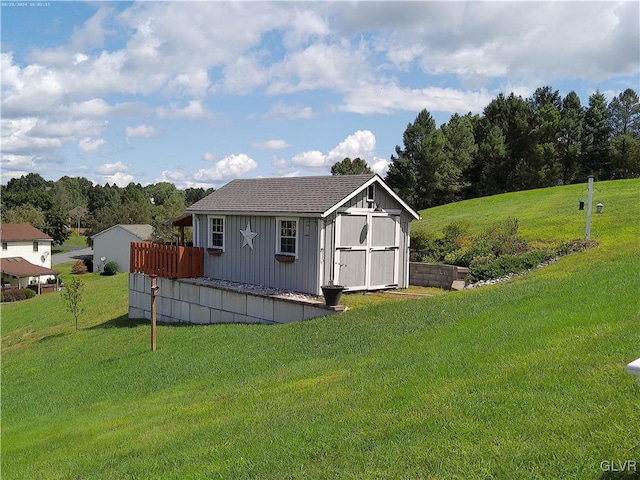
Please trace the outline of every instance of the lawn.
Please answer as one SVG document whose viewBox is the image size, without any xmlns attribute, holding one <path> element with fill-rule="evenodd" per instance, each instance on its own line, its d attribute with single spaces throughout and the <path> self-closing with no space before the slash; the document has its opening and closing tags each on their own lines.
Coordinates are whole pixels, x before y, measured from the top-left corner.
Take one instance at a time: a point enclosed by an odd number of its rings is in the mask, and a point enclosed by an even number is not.
<svg viewBox="0 0 640 480">
<path fill-rule="evenodd" d="M 356 308 L 341 315 L 280 326 L 249 325 L 159 326 L 157 352 L 149 351 L 149 324 L 127 319 L 127 276 L 85 275 L 85 310 L 77 333 L 58 293 L 2 307 L 2 478 L 7 479 L 134 479 L 286 478 L 567 479 L 639 478 L 633 471 L 603 472 L 601 462 L 635 460 L 640 465 L 640 441 L 638 436 L 640 389 L 623 367 L 640 355 L 638 217 L 638 180 L 595 184 L 610 196 L 592 228 L 601 246 L 500 285 L 412 300 L 373 301 L 366 307 L 360 294 Z M 563 225 L 569 238 L 580 238 L 583 219 L 568 211 L 527 213 L 545 203 L 546 194 L 572 199 L 575 195 L 560 188 L 493 197 L 424 211 L 421 228 L 435 228 L 456 217 L 498 218 L 505 214 L 519 217 L 529 239 L 565 238 L 552 225 Z M 492 214 L 481 214 L 482 200 Z"/>
</svg>

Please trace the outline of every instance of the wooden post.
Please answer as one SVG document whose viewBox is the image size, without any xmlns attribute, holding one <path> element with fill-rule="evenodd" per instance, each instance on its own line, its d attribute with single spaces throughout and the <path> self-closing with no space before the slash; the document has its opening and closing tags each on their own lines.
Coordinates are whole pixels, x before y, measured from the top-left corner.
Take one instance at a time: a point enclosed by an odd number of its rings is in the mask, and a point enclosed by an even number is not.
<svg viewBox="0 0 640 480">
<path fill-rule="evenodd" d="M 154 353 L 156 350 L 156 297 L 158 293 L 158 287 L 156 281 L 157 275 L 154 274 L 150 275 L 151 281 L 151 348 Z"/>
</svg>

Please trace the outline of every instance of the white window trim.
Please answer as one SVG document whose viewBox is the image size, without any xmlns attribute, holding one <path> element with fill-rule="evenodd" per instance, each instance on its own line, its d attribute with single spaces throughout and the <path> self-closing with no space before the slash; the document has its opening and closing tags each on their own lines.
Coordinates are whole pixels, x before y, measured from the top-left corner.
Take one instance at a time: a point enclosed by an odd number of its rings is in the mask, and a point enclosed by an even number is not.
<svg viewBox="0 0 640 480">
<path fill-rule="evenodd" d="M 299 252 L 299 234 L 300 224 L 299 217 L 276 217 L 276 255 L 284 255 L 293 256 L 298 260 Z M 295 221 L 296 223 L 295 251 L 295 255 L 281 251 L 281 221 Z"/>
<path fill-rule="evenodd" d="M 366 201 L 369 202 L 375 202 L 375 183 L 371 183 L 371 184 L 367 186 L 366 193 Z M 371 190 L 372 195 L 368 195 Z"/>
<path fill-rule="evenodd" d="M 225 253 L 226 243 L 226 230 L 227 224 L 225 216 L 217 215 L 207 215 L 207 248 L 212 248 L 220 250 Z M 213 233 L 212 228 L 212 219 L 222 219 L 223 223 L 222 240 L 222 247 L 212 245 L 212 237 Z"/>
</svg>

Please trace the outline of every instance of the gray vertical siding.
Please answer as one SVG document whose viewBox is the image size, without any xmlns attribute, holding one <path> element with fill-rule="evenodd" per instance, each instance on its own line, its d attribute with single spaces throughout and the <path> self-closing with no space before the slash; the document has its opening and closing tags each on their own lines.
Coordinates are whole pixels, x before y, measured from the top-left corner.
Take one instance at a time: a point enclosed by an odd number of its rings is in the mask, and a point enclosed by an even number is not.
<svg viewBox="0 0 640 480">
<path fill-rule="evenodd" d="M 384 210 L 400 210 L 402 214 L 392 216 L 391 219 L 379 219 L 379 221 L 389 227 L 389 231 L 373 230 L 372 246 L 385 245 L 389 243 L 391 235 L 395 235 L 395 227 L 389 222 L 399 219 L 400 227 L 398 261 L 398 276 L 397 280 L 399 288 L 408 288 L 409 241 L 410 223 L 413 218 L 382 186 L 376 184 L 374 196 L 375 204 Z M 334 212 L 325 219 L 325 228 L 323 260 L 323 284 L 328 283 L 331 278 L 330 270 L 335 258 L 335 229 L 336 219 L 339 212 Z M 371 284 L 376 285 L 385 285 L 393 283 L 393 279 L 382 272 L 385 265 L 392 265 L 393 259 L 391 253 L 378 252 L 373 257 L 371 276 Z M 369 209 L 370 205 L 366 200 L 368 194 L 365 190 L 344 203 L 339 209 L 352 208 Z M 362 229 L 358 229 L 354 222 L 348 231 L 341 231 L 342 245 L 347 240 L 354 245 L 360 245 L 359 236 Z M 348 261 L 352 264 L 357 261 L 361 262 L 364 270 L 364 262 L 362 258 L 362 253 L 341 251 L 341 263 Z M 353 282 L 354 285 L 362 281 L 358 274 L 343 272 L 349 274 L 350 278 L 341 277 L 341 283 Z M 376 262 L 383 268 L 380 272 L 376 271 Z M 341 223 L 341 229 L 344 230 L 345 223 Z M 340 267 L 335 265 L 336 270 Z"/>
<path fill-rule="evenodd" d="M 291 264 L 280 263 L 275 259 L 276 245 L 276 216 L 240 215 L 225 215 L 225 253 L 218 256 L 205 254 L 205 275 L 214 278 L 315 294 L 321 293 L 320 285 L 328 284 L 332 277 L 332 267 L 336 270 L 340 267 L 335 264 L 335 235 L 336 219 L 340 212 L 336 211 L 323 219 L 299 217 L 298 258 Z M 374 198 L 378 207 L 387 210 L 401 210 L 402 214 L 391 217 L 400 221 L 400 230 L 398 264 L 398 287 L 408 288 L 409 235 L 410 223 L 413 217 L 390 195 L 380 185 L 376 185 Z M 371 280 L 372 284 L 384 285 L 392 283 L 387 274 L 375 271 L 376 263 L 384 266 L 393 261 L 390 253 L 378 252 L 372 265 Z M 208 226 L 207 215 L 199 213 L 196 217 L 197 229 L 195 240 L 199 246 L 208 246 Z M 384 230 L 374 230 L 372 245 L 388 245 L 393 227 L 390 219 L 379 219 L 380 223 L 385 225 Z M 354 279 L 341 279 L 358 283 L 364 273 L 363 252 L 343 252 L 342 262 L 347 261 L 353 265 L 359 261 L 363 266 L 362 274 L 353 272 Z M 366 190 L 343 203 L 340 208 L 370 209 L 370 205 L 366 200 Z M 351 229 L 341 232 L 341 236 L 356 245 L 360 245 L 364 226 L 353 223 Z M 242 247 L 242 237 L 239 230 L 246 228 L 247 221 L 251 221 L 251 229 L 259 235 L 255 237 L 253 252 L 248 246 Z M 320 251 L 319 227 L 323 227 L 324 237 L 323 251 Z"/>
<path fill-rule="evenodd" d="M 211 255 L 205 252 L 205 276 L 218 279 L 296 291 L 306 293 L 317 294 L 319 289 L 318 252 L 319 247 L 317 218 L 298 217 L 298 258 L 292 263 L 281 263 L 275 258 L 277 237 L 276 217 L 266 216 L 249 216 L 227 215 L 225 219 L 225 252 L 220 255 Z M 199 229 L 198 236 L 199 244 L 206 247 L 208 243 L 208 226 L 207 215 L 197 215 Z M 251 226 L 251 231 L 259 233 L 253 240 L 253 251 L 247 246 L 242 247 L 243 239 L 240 231 L 246 228 L 248 221 Z"/>
</svg>

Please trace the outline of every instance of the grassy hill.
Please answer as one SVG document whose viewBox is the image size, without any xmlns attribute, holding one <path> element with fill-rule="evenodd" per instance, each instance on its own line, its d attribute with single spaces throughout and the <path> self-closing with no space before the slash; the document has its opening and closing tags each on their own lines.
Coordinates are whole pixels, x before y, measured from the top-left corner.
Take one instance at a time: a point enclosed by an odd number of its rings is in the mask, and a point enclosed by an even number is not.
<svg viewBox="0 0 640 480">
<path fill-rule="evenodd" d="M 640 355 L 639 180 L 597 183 L 596 200 L 605 204 L 605 213 L 594 217 L 592 232 L 601 245 L 504 284 L 417 300 L 397 300 L 356 309 L 339 316 L 280 326 L 239 325 L 159 326 L 157 353 L 149 352 L 149 325 L 126 319 L 126 274 L 113 277 L 85 276 L 85 311 L 77 334 L 58 293 L 2 307 L 2 478 L 7 479 L 65 479 L 354 478 L 503 479 L 521 478 L 576 479 L 633 478 L 633 472 L 602 472 L 602 461 L 639 460 L 640 389 L 623 367 Z M 478 229 L 495 218 L 517 217 L 526 238 L 546 240 L 580 238 L 584 233 L 584 213 L 576 210 L 583 186 L 570 186 L 478 199 L 424 211 L 417 228 L 438 229 L 457 218 L 466 218 Z"/>
</svg>

